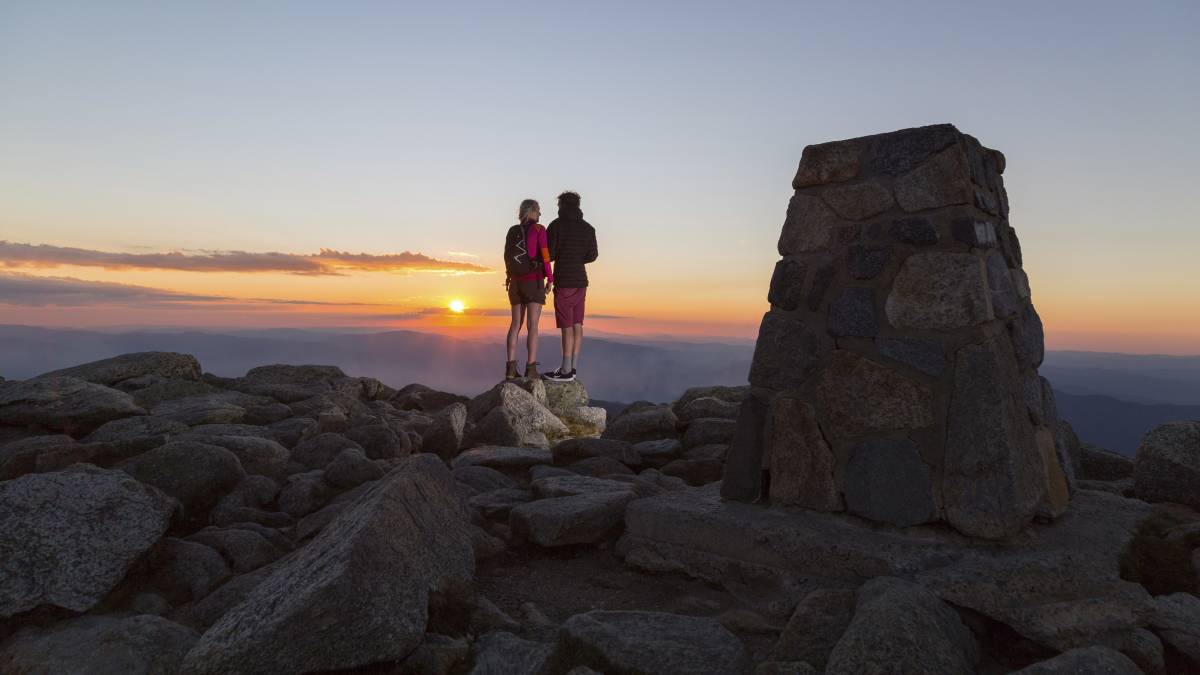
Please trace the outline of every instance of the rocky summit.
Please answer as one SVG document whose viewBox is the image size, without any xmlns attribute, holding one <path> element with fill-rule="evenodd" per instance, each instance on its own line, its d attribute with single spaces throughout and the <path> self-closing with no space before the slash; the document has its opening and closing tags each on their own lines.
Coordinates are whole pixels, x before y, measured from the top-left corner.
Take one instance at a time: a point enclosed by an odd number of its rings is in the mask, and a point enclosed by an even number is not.
<svg viewBox="0 0 1200 675">
<path fill-rule="evenodd" d="M 636 401 L 610 419 L 581 383 L 510 379 L 472 397 L 411 383 L 399 388 L 324 365 L 263 365 L 234 378 L 209 375 L 191 355 L 156 352 L 126 354 L 20 381 L 0 379 L 0 673 L 292 673 L 335 672 L 452 674 L 1139 673 L 1200 673 L 1200 420 L 1167 423 L 1147 433 L 1134 460 L 1080 442 L 1058 413 L 1049 383 L 1039 375 L 1043 335 L 1008 214 L 1004 156 L 947 124 L 808 146 L 795 176 L 752 368 L 746 385 L 695 387 L 669 402 Z"/>
</svg>

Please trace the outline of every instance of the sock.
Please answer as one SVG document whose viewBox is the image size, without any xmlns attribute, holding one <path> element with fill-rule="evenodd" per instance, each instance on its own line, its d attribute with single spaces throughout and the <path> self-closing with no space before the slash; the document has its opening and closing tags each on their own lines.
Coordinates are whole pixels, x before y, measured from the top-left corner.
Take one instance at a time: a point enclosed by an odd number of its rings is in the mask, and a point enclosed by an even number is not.
<svg viewBox="0 0 1200 675">
<path fill-rule="evenodd" d="M 562 365 L 559 370 L 560 373 L 564 373 L 568 372 L 571 368 L 571 361 L 570 357 L 564 354 L 562 361 Z"/>
<path fill-rule="evenodd" d="M 569 371 L 573 371 L 577 368 L 578 356 L 577 354 L 573 355 L 569 361 Z"/>
</svg>

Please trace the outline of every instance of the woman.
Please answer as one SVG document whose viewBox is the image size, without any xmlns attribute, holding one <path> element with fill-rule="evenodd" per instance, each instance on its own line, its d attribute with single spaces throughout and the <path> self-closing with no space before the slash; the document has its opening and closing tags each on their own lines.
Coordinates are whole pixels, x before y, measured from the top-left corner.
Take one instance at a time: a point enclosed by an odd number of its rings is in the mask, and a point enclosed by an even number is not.
<svg viewBox="0 0 1200 675">
<path fill-rule="evenodd" d="M 505 247 L 506 284 L 512 313 L 507 338 L 506 380 L 518 377 L 516 353 L 521 326 L 528 317 L 527 348 L 527 364 L 523 376 L 535 378 L 539 377 L 536 358 L 540 315 L 548 292 L 553 285 L 553 274 L 550 263 L 546 229 L 538 223 L 541 213 L 537 200 L 525 199 L 519 207 L 519 224 L 510 228 Z"/>
</svg>

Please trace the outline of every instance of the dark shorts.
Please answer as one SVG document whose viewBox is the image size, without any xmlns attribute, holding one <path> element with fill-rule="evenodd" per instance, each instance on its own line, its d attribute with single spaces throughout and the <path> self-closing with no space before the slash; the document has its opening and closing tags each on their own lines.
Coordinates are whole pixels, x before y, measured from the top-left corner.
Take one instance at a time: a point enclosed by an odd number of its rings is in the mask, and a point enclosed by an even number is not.
<svg viewBox="0 0 1200 675">
<path fill-rule="evenodd" d="M 556 327 L 564 328 L 577 324 L 582 324 L 584 320 L 585 301 L 587 288 L 556 288 L 554 294 L 554 300 Z"/>
<path fill-rule="evenodd" d="M 545 288 L 541 279 L 535 280 L 513 280 L 510 284 L 508 290 L 510 305 L 527 304 L 545 304 L 546 296 Z"/>
</svg>

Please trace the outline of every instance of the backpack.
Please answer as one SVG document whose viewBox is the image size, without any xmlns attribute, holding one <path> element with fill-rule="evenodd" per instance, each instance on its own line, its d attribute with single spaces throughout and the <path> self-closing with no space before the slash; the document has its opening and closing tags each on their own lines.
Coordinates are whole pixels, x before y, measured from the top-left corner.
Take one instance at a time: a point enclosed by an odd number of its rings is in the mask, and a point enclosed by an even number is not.
<svg viewBox="0 0 1200 675">
<path fill-rule="evenodd" d="M 527 233 L 520 223 L 511 227 L 508 232 L 505 241 L 504 256 L 506 273 L 509 278 L 534 273 L 538 270 L 538 260 L 527 251 Z"/>
</svg>

